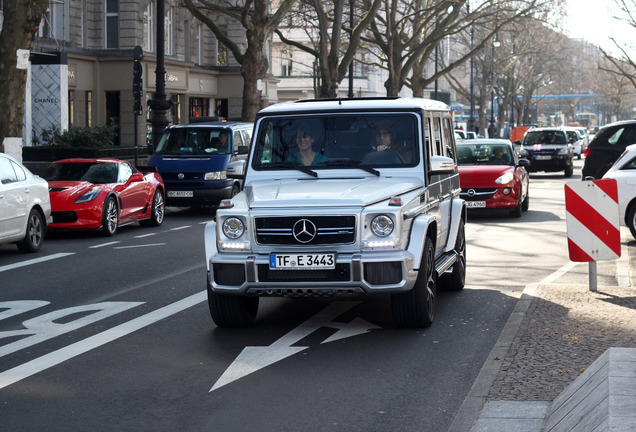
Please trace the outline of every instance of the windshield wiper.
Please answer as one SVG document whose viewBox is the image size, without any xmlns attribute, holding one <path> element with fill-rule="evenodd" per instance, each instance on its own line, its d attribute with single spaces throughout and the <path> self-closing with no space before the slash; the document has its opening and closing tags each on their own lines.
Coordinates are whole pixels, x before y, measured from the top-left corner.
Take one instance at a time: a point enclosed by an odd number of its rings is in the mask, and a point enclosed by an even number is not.
<svg viewBox="0 0 636 432">
<path fill-rule="evenodd" d="M 353 161 L 349 159 L 331 159 L 327 162 L 327 166 L 341 166 L 352 167 L 360 169 L 380 177 L 380 172 L 373 168 Z"/>
<path fill-rule="evenodd" d="M 261 165 L 261 168 L 289 168 L 298 170 L 303 172 L 314 177 L 318 177 L 317 173 L 309 168 L 303 165 L 297 165 L 289 163 L 275 163 L 271 164 L 267 164 Z"/>
</svg>

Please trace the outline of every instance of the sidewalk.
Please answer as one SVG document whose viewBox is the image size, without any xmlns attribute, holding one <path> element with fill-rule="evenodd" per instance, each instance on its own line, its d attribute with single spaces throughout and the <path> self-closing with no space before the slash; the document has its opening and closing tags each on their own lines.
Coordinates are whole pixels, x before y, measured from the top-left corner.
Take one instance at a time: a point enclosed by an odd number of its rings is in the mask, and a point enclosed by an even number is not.
<svg viewBox="0 0 636 432">
<path fill-rule="evenodd" d="M 527 286 L 450 428 L 448 432 L 539 432 L 552 401 L 589 366 L 610 347 L 636 348 L 636 291 L 632 278 L 632 269 L 636 268 L 636 244 L 626 228 L 622 228 L 622 257 L 616 261 L 603 261 L 598 263 L 598 292 L 591 292 L 588 285 L 558 284 L 559 275 Z M 569 263 L 564 266 L 563 273 L 576 266 L 587 266 L 587 263 Z"/>
</svg>

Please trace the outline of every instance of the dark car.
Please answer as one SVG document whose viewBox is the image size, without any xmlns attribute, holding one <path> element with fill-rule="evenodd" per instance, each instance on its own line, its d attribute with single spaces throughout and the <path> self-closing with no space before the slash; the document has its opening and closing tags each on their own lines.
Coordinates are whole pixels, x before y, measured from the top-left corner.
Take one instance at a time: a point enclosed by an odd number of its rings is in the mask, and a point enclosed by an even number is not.
<svg viewBox="0 0 636 432">
<path fill-rule="evenodd" d="M 527 131 L 524 137 L 519 153 L 521 157 L 530 160 L 530 165 L 526 168 L 530 172 L 554 172 L 563 171 L 566 177 L 571 177 L 573 173 L 573 154 L 572 141 L 564 130 L 560 128 L 536 128 Z"/>
<path fill-rule="evenodd" d="M 612 123 L 601 128 L 589 144 L 584 154 L 585 160 L 582 172 L 582 178 L 591 177 L 598 179 L 602 178 L 612 165 L 625 150 L 627 146 L 636 143 L 636 120 L 631 120 Z"/>
</svg>

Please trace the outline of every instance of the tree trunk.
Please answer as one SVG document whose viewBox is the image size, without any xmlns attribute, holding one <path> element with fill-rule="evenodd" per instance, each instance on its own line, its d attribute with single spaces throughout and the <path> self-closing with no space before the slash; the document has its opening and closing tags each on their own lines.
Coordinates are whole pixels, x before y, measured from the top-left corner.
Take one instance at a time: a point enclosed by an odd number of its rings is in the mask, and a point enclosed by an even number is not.
<svg viewBox="0 0 636 432">
<path fill-rule="evenodd" d="M 5 137 L 22 137 L 24 108 L 25 90 L 27 73 L 25 69 L 17 69 L 17 49 L 30 49 L 33 36 L 39 22 L 48 5 L 49 0 L 4 0 L 4 23 L 0 38 L 0 150 L 5 151 L 2 144 Z"/>
</svg>

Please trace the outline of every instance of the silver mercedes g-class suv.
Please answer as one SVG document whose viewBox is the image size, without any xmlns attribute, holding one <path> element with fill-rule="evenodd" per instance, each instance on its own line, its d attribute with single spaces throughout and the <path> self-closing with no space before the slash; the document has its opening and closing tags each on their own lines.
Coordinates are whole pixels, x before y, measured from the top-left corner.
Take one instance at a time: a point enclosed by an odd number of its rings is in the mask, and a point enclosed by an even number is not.
<svg viewBox="0 0 636 432">
<path fill-rule="evenodd" d="M 360 99 L 306 100 L 276 104 L 260 111 L 256 118 L 254 134 L 245 172 L 234 172 L 245 178 L 240 194 L 221 202 L 214 221 L 205 226 L 205 243 L 209 308 L 213 321 L 220 327 L 239 327 L 251 325 L 255 321 L 260 297 L 271 296 L 348 298 L 390 293 L 394 323 L 401 327 L 428 327 L 433 322 L 437 287 L 458 291 L 464 288 L 466 264 L 465 238 L 466 204 L 459 197 L 460 187 L 453 130 L 449 108 L 441 102 L 415 98 L 364 98 Z"/>
</svg>

